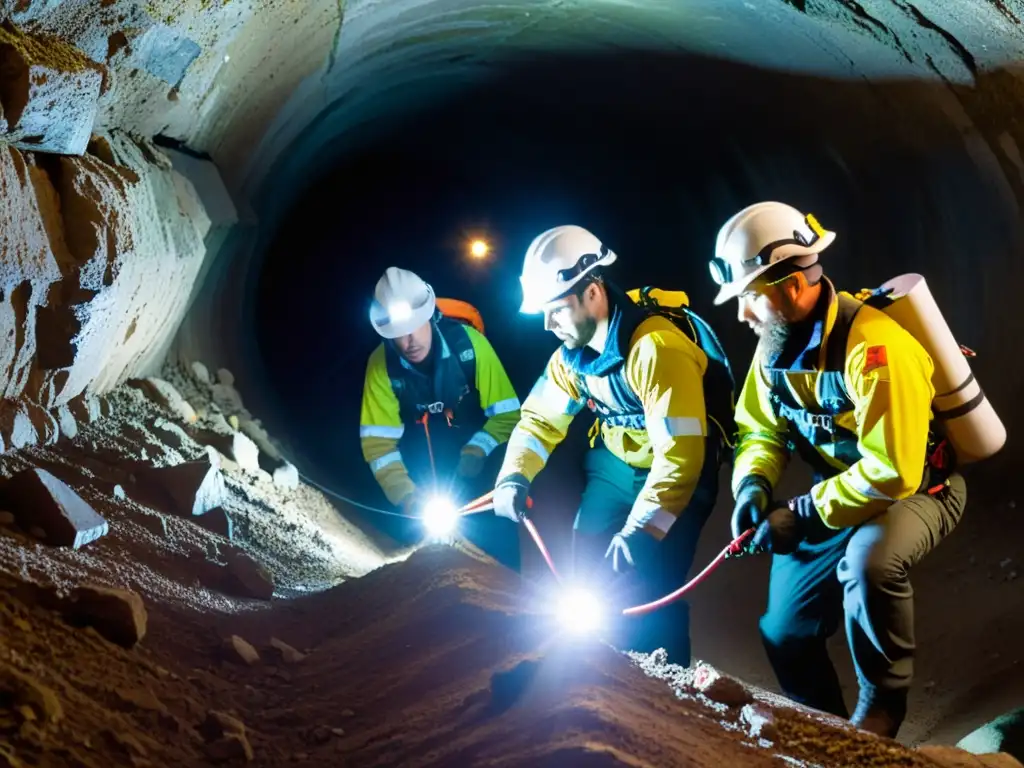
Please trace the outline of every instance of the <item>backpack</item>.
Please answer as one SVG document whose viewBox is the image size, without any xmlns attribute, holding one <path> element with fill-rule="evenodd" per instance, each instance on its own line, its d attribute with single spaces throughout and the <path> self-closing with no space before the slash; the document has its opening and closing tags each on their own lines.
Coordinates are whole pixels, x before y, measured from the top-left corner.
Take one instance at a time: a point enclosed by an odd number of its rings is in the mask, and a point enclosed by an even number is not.
<svg viewBox="0 0 1024 768">
<path fill-rule="evenodd" d="M 734 438 L 738 430 L 734 419 L 736 391 L 735 379 L 727 356 L 719 340 L 710 325 L 690 308 L 687 294 L 682 291 L 667 291 L 650 286 L 627 291 L 630 299 L 649 314 L 663 317 L 669 320 L 704 352 L 708 360 L 708 366 L 704 376 L 704 393 L 707 418 L 719 428 L 726 446 L 734 448 Z"/>
</svg>

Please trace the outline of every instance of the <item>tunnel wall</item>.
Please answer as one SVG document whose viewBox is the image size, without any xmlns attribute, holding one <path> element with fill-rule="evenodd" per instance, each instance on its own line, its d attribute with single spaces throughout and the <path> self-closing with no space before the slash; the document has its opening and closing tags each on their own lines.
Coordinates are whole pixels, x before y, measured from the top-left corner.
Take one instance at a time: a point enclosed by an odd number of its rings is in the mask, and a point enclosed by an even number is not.
<svg viewBox="0 0 1024 768">
<path fill-rule="evenodd" d="M 129 378 L 156 374 L 183 317 L 206 254 L 203 242 L 211 224 L 193 185 L 173 169 L 169 157 L 149 139 L 116 127 L 101 128 L 104 104 L 112 96 L 118 71 L 102 63 L 108 48 L 92 39 L 103 29 L 103 10 L 67 36 L 81 47 L 45 33 L 27 33 L 5 16 L 0 31 L 0 60 L 4 74 L 0 87 L 0 181 L 2 277 L 0 288 L 0 334 L 3 338 L 0 362 L 0 451 L 56 440 L 62 433 L 74 435 L 76 421 L 91 420 L 103 412 L 98 398 Z M 20 3 L 14 16 L 26 19 L 41 5 Z M 90 59 L 90 51 L 101 49 L 104 54 Z"/>
</svg>

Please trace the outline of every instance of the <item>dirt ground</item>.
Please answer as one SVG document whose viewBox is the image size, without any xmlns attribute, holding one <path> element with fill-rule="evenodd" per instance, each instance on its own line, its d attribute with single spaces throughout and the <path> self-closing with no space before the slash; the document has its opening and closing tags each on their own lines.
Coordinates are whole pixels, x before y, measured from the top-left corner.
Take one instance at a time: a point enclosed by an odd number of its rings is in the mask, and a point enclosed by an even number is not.
<svg viewBox="0 0 1024 768">
<path fill-rule="evenodd" d="M 532 563 L 523 580 L 464 549 L 432 545 L 405 558 L 380 537 L 366 534 L 312 488 L 281 489 L 266 475 L 225 464 L 226 510 L 236 525 L 233 542 L 179 516 L 139 501 L 141 468 L 204 458 L 208 450 L 186 434 L 195 426 L 147 399 L 140 390 L 124 386 L 106 400 L 109 416 L 82 429 L 75 439 L 0 457 L 5 477 L 28 465 L 46 468 L 76 491 L 110 522 L 110 533 L 77 551 L 48 545 L 15 525 L 0 526 L 0 766 L 198 766 L 218 764 L 350 766 L 720 766 L 724 765 L 945 766 L 923 752 L 860 732 L 839 721 L 801 710 L 754 686 L 710 698 L 695 688 L 695 672 L 664 664 L 657 656 L 628 657 L 594 639 L 571 639 L 554 623 L 546 598 L 551 592 Z M 939 680 L 916 695 L 911 741 L 946 728 L 953 735 L 958 712 L 978 712 L 976 701 L 1018 670 L 1020 593 L 998 551 L 980 543 L 1001 513 L 991 510 L 949 547 L 948 559 L 929 564 L 928 587 L 920 590 L 923 680 Z M 749 622 L 756 619 L 756 601 L 727 612 L 714 596 L 742 593 L 764 564 L 732 561 L 715 576 L 717 587 L 694 601 L 697 653 L 749 682 L 770 686 Z M 67 620 L 53 601 L 84 583 L 123 588 L 141 596 L 148 618 L 145 638 L 130 650 Z M 276 587 L 272 600 L 239 597 L 224 581 L 226 565 L 241 552 L 264 564 Z M 945 623 L 954 604 L 977 623 L 956 626 Z M 979 561 L 973 568 L 952 566 L 971 551 Z M 954 657 L 947 651 L 966 646 L 976 652 Z M 212 406 L 199 403 L 201 419 Z"/>
</svg>

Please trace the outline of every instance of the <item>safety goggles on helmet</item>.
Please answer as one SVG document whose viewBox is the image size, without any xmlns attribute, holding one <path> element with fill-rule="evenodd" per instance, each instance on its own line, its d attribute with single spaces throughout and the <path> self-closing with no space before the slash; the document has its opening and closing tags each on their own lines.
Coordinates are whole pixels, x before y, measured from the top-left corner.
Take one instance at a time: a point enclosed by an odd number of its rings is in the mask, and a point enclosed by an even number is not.
<svg viewBox="0 0 1024 768">
<path fill-rule="evenodd" d="M 599 261 L 607 256 L 609 252 L 609 248 L 602 243 L 600 254 L 588 253 L 581 256 L 574 266 L 557 271 L 557 280 L 560 282 L 569 282 L 578 276 L 588 271 Z"/>
<path fill-rule="evenodd" d="M 740 262 L 740 266 L 745 270 L 750 270 L 771 264 L 771 255 L 777 248 L 788 245 L 798 245 L 804 247 L 809 247 L 819 240 L 824 234 L 824 230 L 812 214 L 806 214 L 805 221 L 812 234 L 810 238 L 798 230 L 793 230 L 793 237 L 774 241 L 767 244 L 754 255 Z M 725 259 L 716 256 L 709 261 L 709 268 L 713 281 L 720 286 L 734 282 L 736 278 L 732 267 Z"/>
</svg>

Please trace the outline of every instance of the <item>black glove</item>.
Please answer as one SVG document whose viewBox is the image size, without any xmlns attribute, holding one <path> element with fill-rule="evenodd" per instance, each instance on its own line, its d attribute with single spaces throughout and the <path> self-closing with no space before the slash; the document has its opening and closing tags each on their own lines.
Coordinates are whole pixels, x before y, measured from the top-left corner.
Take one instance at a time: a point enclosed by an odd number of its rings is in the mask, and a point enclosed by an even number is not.
<svg viewBox="0 0 1024 768">
<path fill-rule="evenodd" d="M 613 571 L 621 575 L 629 573 L 635 569 L 643 571 L 651 562 L 656 552 L 659 542 L 650 535 L 642 530 L 636 530 L 630 533 L 620 532 L 614 535 L 604 557 L 609 561 Z"/>
<path fill-rule="evenodd" d="M 808 493 L 794 498 L 772 509 L 765 520 L 760 524 L 749 545 L 749 552 L 769 552 L 782 555 L 792 554 L 798 545 L 805 537 L 808 524 L 818 515 L 812 496 Z"/>
<path fill-rule="evenodd" d="M 530 487 L 529 481 L 521 474 L 517 473 L 505 477 L 499 480 L 495 487 L 493 495 L 494 510 L 495 514 L 515 522 L 520 522 L 527 517 L 527 503 Z"/>
<path fill-rule="evenodd" d="M 760 524 L 766 519 L 771 496 L 771 488 L 766 478 L 758 474 L 750 474 L 745 477 L 738 486 L 735 497 L 735 503 L 731 521 L 731 530 L 734 540 L 747 530 Z"/>
</svg>

